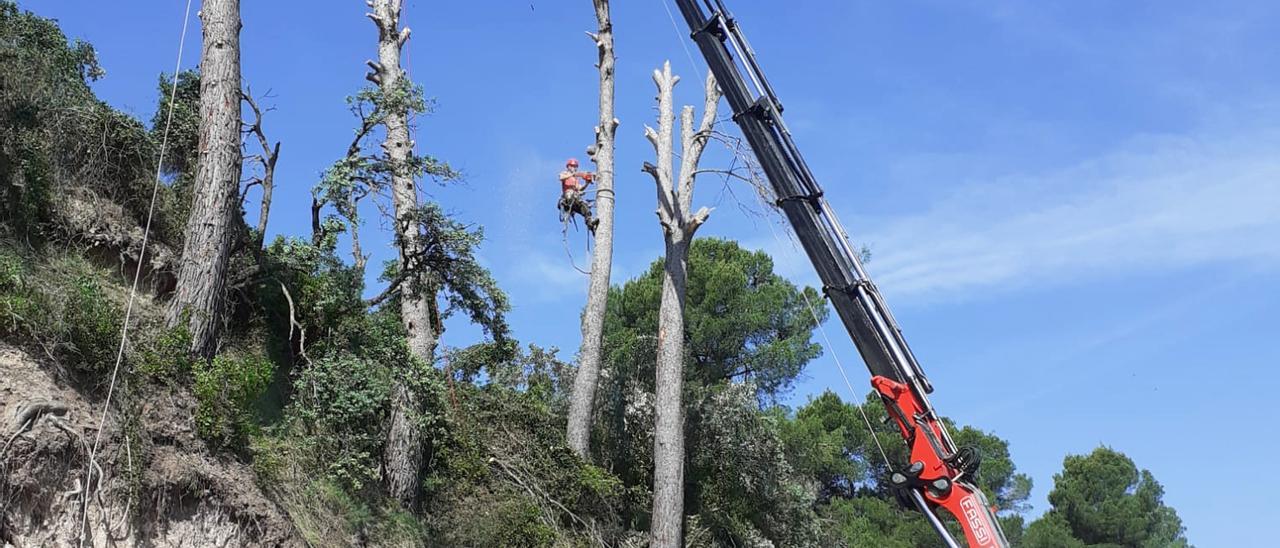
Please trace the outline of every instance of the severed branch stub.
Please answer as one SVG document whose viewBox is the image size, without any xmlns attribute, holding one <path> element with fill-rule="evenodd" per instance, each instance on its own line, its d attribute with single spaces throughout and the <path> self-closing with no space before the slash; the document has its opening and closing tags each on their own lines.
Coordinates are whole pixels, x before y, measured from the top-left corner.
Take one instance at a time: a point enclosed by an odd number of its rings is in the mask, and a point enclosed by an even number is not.
<svg viewBox="0 0 1280 548">
<path fill-rule="evenodd" d="M 681 112 L 681 159 L 678 174 L 674 173 L 672 157 L 674 150 L 673 136 L 675 124 L 672 98 L 674 87 L 681 79 L 672 73 L 668 61 L 661 70 L 654 70 L 653 79 L 658 89 L 658 129 L 645 125 L 644 135 L 654 148 L 658 164 L 644 162 L 642 171 L 652 176 L 656 187 L 659 207 L 656 213 L 665 231 L 680 231 L 676 239 L 683 241 L 690 240 L 696 231 L 709 217 L 711 209 L 703 207 L 691 214 L 694 183 L 698 174 L 707 171 L 697 168 L 703 153 L 713 133 L 720 93 L 713 75 L 709 72 L 705 81 L 705 99 L 702 118 L 696 128 L 694 124 L 694 108 L 686 105 Z"/>
</svg>

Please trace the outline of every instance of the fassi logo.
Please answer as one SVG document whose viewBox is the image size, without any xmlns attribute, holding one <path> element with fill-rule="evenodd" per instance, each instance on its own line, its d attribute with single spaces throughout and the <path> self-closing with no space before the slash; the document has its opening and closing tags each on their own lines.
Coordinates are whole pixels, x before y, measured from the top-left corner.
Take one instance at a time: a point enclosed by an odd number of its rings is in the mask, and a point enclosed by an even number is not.
<svg viewBox="0 0 1280 548">
<path fill-rule="evenodd" d="M 979 546 L 987 546 L 991 541 L 991 535 L 988 529 L 980 507 L 975 501 L 973 495 L 965 496 L 961 501 L 961 507 L 970 526 L 970 528 Z"/>
</svg>

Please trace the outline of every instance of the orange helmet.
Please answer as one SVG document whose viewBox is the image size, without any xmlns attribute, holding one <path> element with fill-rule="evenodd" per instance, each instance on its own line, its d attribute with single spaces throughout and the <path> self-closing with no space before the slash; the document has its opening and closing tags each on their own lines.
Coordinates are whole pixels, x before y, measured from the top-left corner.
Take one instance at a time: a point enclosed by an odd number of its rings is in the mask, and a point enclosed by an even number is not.
<svg viewBox="0 0 1280 548">
<path fill-rule="evenodd" d="M 578 160 L 575 158 L 569 158 L 566 162 L 566 167 L 573 167 L 575 168 L 579 166 Z"/>
</svg>

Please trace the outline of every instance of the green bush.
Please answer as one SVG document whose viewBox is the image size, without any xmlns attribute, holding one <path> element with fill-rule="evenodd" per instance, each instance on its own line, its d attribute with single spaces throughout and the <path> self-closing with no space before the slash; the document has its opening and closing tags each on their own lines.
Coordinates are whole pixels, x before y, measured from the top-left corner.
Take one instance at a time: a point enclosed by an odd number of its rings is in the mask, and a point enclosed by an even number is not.
<svg viewBox="0 0 1280 548">
<path fill-rule="evenodd" d="M 316 460 L 313 464 L 324 470 L 327 475 L 348 489 L 357 490 L 376 481 L 384 434 L 383 424 L 389 405 L 391 379 L 388 371 L 379 363 L 347 353 L 318 360 L 301 374 L 295 391 L 297 399 L 291 413 L 305 427 L 311 454 Z"/>
<path fill-rule="evenodd" d="M 130 353 L 129 359 L 134 371 L 153 379 L 162 380 L 172 380 L 177 378 L 178 374 L 192 370 L 196 365 L 190 354 L 192 338 L 186 326 L 187 322 L 183 321 L 176 327 L 168 328 L 158 325 L 153 326 L 149 329 L 134 331 L 134 351 Z"/>
<path fill-rule="evenodd" d="M 345 539 L 361 539 L 360 545 L 377 546 L 427 546 L 425 533 L 421 525 L 413 515 L 392 503 L 365 496 L 354 495 L 335 482 L 321 477 L 302 480 L 301 485 L 291 486 L 282 495 L 282 503 L 290 515 L 300 535 L 311 546 L 346 546 Z"/>
<path fill-rule="evenodd" d="M 92 373 L 107 371 L 114 365 L 122 322 L 122 314 L 117 304 L 108 299 L 97 275 L 83 259 L 58 258 L 37 264 L 12 248 L 0 247 L 0 335 L 11 337 L 12 342 L 38 345 L 76 371 Z"/>
<path fill-rule="evenodd" d="M 109 371 L 114 364 L 118 348 L 122 318 L 119 308 L 107 300 L 99 282 L 86 274 L 81 274 L 69 285 L 63 312 L 65 350 L 63 354 L 69 364 L 82 371 L 89 372 Z"/>
<path fill-rule="evenodd" d="M 109 371 L 114 364 L 119 342 L 122 314 L 117 304 L 107 297 L 99 275 L 82 259 L 61 257 L 38 262 L 10 247 L 0 246 L 0 335 L 11 337 L 11 342 L 37 345 L 76 371 L 94 373 Z"/>
<path fill-rule="evenodd" d="M 21 334 L 35 314 L 43 310 L 36 294 L 29 290 L 25 282 L 28 268 L 26 262 L 21 256 L 6 248 L 0 247 L 0 335 L 16 336 Z"/>
<path fill-rule="evenodd" d="M 9 232 L 15 237 L 27 238 L 39 235 L 35 227 L 48 217 L 51 199 L 49 165 L 40 148 L 34 144 L 41 140 L 20 126 L 20 121 L 9 119 L 16 127 L 16 134 L 7 139 L 0 139 L 0 232 Z"/>
<path fill-rule="evenodd" d="M 273 369 L 271 362 L 259 356 L 245 356 L 241 357 L 220 355 L 210 362 L 197 362 L 194 368 L 194 390 L 198 403 L 196 418 L 197 432 L 207 441 L 216 447 L 225 448 L 245 447 L 250 436 L 257 428 L 253 406 L 256 400 L 263 394 L 271 380 Z"/>
</svg>

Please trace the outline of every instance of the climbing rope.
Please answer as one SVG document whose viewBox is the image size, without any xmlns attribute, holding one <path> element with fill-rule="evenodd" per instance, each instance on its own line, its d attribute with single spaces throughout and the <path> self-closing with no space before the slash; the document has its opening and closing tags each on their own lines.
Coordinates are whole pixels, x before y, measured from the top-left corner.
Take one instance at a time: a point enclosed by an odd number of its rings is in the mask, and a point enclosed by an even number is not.
<svg viewBox="0 0 1280 548">
<path fill-rule="evenodd" d="M 87 529 L 90 496 L 90 492 L 94 491 L 93 478 L 97 453 L 116 386 L 125 348 L 128 340 L 129 327 L 141 275 L 159 189 L 162 183 L 162 169 L 175 108 L 179 74 L 181 67 L 186 36 L 188 30 L 192 0 L 187 0 L 184 14 L 172 84 L 170 91 L 168 110 L 156 167 L 156 171 L 135 274 L 130 290 L 123 321 L 118 349 L 110 380 L 108 392 L 100 415 L 93 445 L 90 450 L 85 484 L 82 491 L 81 520 L 78 544 L 83 546 Z"/>
<path fill-rule="evenodd" d="M 750 175 L 744 177 L 733 172 L 739 161 L 744 159 L 744 148 L 740 140 L 735 140 L 731 143 L 726 137 L 719 140 L 731 154 L 732 158 L 729 169 L 722 174 L 722 184 L 725 189 L 729 189 L 729 178 L 735 177 L 745 181 L 752 185 L 764 219 L 775 241 L 780 248 L 785 245 L 774 226 L 774 222 L 769 215 L 769 211 L 777 211 L 767 203 L 773 192 L 763 185 L 759 184 L 753 164 L 748 160 L 742 162 Z M 886 466 L 893 467 L 877 435 L 871 422 L 861 404 L 856 403 L 858 392 L 854 389 L 838 353 L 832 350 L 831 355 L 852 398 L 851 404 L 857 409 Z M 828 349 L 834 349 L 831 341 L 807 293 L 802 291 L 801 295 L 809 312 L 815 323 Z M 788 231 L 788 242 L 793 251 L 801 252 L 793 234 Z M 739 203 L 740 208 L 746 211 L 751 210 L 747 205 Z M 841 237 L 848 239 L 848 235 L 841 229 Z"/>
<path fill-rule="evenodd" d="M 663 0 L 663 4 L 670 21 L 677 40 L 681 45 L 690 64 L 690 68 L 694 70 L 695 74 L 702 71 L 698 71 L 699 64 L 694 59 L 686 43 L 685 37 L 682 33 L 675 19 L 668 0 Z"/>
<path fill-rule="evenodd" d="M 826 346 L 831 350 L 831 356 L 851 396 L 856 399 L 858 393 L 854 388 L 839 357 L 839 353 L 835 351 L 823 324 L 817 314 L 814 306 L 806 292 L 801 291 L 802 297 L 811 316 L 815 322 Z M 886 466 L 892 466 L 889 458 L 877 435 L 871 422 L 860 402 L 854 401 L 850 402 L 858 411 Z M 771 233 L 780 247 L 784 244 L 779 236 L 771 221 L 766 221 Z M 798 245 L 793 236 L 788 234 L 792 250 L 799 252 Z M 763 206 L 767 207 L 762 197 L 757 196 Z"/>
<path fill-rule="evenodd" d="M 561 212 L 562 234 L 562 244 L 572 267 L 581 274 L 590 276 L 590 271 L 582 269 L 578 266 L 569 246 L 567 234 L 569 225 L 572 223 L 576 229 L 577 225 L 573 220 L 573 215 L 572 211 L 566 211 L 557 205 L 557 209 Z M 584 252 L 589 256 L 591 252 L 590 247 L 592 239 L 591 237 L 585 239 L 584 248 Z M 589 202 L 587 206 L 592 207 L 595 203 Z"/>
</svg>

